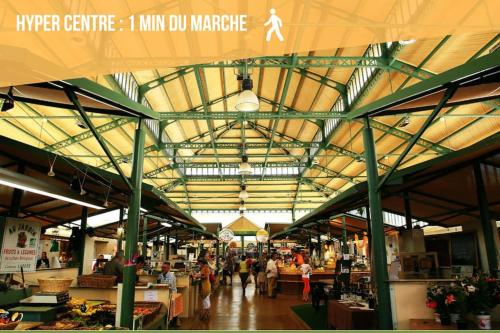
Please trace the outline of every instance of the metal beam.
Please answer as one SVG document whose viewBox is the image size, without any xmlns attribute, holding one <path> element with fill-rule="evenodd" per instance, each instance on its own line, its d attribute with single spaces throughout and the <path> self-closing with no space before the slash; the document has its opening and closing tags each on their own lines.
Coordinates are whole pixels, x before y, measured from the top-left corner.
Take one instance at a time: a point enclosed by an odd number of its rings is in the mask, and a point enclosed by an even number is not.
<svg viewBox="0 0 500 333">
<path fill-rule="evenodd" d="M 416 143 L 416 142 L 431 124 L 441 110 L 446 104 L 449 99 L 453 96 L 458 87 L 455 85 L 448 88 L 445 93 L 440 102 L 436 106 L 432 113 L 428 117 L 422 126 L 417 132 L 410 140 L 408 144 L 398 158 L 389 171 L 385 174 L 383 178 L 378 185 L 379 190 L 390 177 L 394 171 L 398 168 L 400 164 L 406 156 Z"/>
<path fill-rule="evenodd" d="M 133 189 L 131 184 L 127 176 L 123 172 L 114 158 L 106 144 L 105 144 L 103 139 L 96 129 L 91 121 L 88 117 L 83 107 L 80 103 L 78 98 L 75 93 L 70 89 L 65 89 L 65 92 L 69 99 L 74 105 L 94 136 L 101 147 L 106 154 L 110 161 L 113 165 L 120 176 L 129 189 Z"/>
<path fill-rule="evenodd" d="M 203 107 L 203 111 L 205 115 L 209 115 L 209 111 L 208 106 L 206 102 L 207 98 L 205 95 L 205 91 L 200 74 L 200 70 L 202 70 L 198 67 L 195 67 L 195 75 L 198 89 L 202 103 Z M 217 151 L 217 149 L 215 145 L 215 140 L 213 132 L 213 125 L 212 120 L 208 119 L 207 120 L 207 125 L 209 130 L 212 148 L 214 152 L 215 157 L 220 176 L 222 177 L 222 173 L 220 167 Z"/>
<path fill-rule="evenodd" d="M 185 111 L 183 112 L 158 112 L 159 118 L 163 120 L 221 120 L 234 119 L 240 122 L 247 120 L 279 119 L 301 119 L 305 120 L 316 119 L 346 118 L 346 114 L 340 112 L 322 111 L 301 112 L 299 111 L 288 111 L 280 113 L 276 112 L 267 112 L 263 111 L 253 112 L 226 111 L 222 112 L 213 112 L 205 113 L 194 111 Z"/>
</svg>

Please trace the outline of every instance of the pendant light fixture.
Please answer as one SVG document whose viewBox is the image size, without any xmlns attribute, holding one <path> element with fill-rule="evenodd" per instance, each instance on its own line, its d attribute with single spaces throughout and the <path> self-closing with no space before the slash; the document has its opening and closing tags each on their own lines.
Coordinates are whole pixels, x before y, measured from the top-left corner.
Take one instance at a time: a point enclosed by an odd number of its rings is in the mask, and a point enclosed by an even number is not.
<svg viewBox="0 0 500 333">
<path fill-rule="evenodd" d="M 238 75 L 237 79 L 242 81 L 241 85 L 242 89 L 241 93 L 238 95 L 237 100 L 235 106 L 236 110 L 242 112 L 254 112 L 259 110 L 259 100 L 255 94 L 252 90 L 253 86 L 253 82 L 248 72 L 248 61 L 244 59 L 244 64 L 243 73 Z"/>
<path fill-rule="evenodd" d="M 240 213 L 242 213 L 246 211 L 247 210 L 245 204 L 246 203 L 242 200 L 241 202 L 240 200 L 240 205 L 239 209 Z"/>
<path fill-rule="evenodd" d="M 239 194 L 239 199 L 243 201 L 247 200 L 249 197 L 249 195 L 246 189 L 246 185 L 241 185 L 241 190 Z"/>
<path fill-rule="evenodd" d="M 243 155 L 242 158 L 242 162 L 240 163 L 239 170 L 239 174 L 242 175 L 251 175 L 252 173 L 252 169 L 249 163 L 248 162 L 248 157 L 245 155 Z"/>
</svg>

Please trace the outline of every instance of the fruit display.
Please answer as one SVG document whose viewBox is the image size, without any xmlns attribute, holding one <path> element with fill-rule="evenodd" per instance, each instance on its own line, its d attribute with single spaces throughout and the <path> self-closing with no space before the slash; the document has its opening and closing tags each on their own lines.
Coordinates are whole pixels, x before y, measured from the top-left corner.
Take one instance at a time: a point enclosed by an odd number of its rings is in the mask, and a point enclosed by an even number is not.
<svg viewBox="0 0 500 333">
<path fill-rule="evenodd" d="M 77 315 L 83 317 L 89 317 L 93 315 L 97 312 L 97 308 L 94 307 L 85 303 L 78 307 L 71 310 L 72 314 Z"/>
<path fill-rule="evenodd" d="M 82 305 L 86 303 L 87 301 L 86 299 L 80 298 L 71 297 L 71 299 L 67 302 L 67 306 L 71 308 L 78 308 Z"/>
<path fill-rule="evenodd" d="M 59 320 L 61 321 L 56 321 L 48 324 L 46 325 L 39 326 L 38 328 L 42 330 L 51 330 L 49 331 L 56 330 L 71 330 L 75 329 L 80 326 L 82 325 L 80 324 L 82 323 L 73 321 L 67 320 Z"/>
<path fill-rule="evenodd" d="M 10 313 L 10 312 L 3 309 L 0 309 L 0 330 L 9 330 L 14 329 L 17 325 L 22 319 L 23 314 L 18 312 L 12 313 Z"/>
</svg>

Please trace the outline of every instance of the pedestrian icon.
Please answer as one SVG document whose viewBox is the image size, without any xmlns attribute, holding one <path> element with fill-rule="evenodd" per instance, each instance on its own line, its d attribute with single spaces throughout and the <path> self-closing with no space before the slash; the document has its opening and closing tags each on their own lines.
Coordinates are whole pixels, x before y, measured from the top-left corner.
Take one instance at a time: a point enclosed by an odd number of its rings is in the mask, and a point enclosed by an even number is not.
<svg viewBox="0 0 500 333">
<path fill-rule="evenodd" d="M 275 33 L 278 39 L 283 43 L 284 39 L 281 33 L 280 28 L 283 26 L 282 21 L 276 14 L 276 10 L 273 8 L 269 10 L 271 15 L 267 22 L 265 22 L 264 26 L 272 25 L 271 26 L 271 27 L 268 31 L 266 37 L 266 42 L 270 42 L 273 32 Z"/>
</svg>

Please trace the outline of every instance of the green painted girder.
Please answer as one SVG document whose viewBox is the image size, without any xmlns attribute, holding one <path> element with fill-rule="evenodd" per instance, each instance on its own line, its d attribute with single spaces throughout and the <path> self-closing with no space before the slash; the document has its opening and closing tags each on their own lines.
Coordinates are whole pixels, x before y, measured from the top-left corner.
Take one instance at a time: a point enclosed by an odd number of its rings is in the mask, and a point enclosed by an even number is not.
<svg viewBox="0 0 500 333">
<path fill-rule="evenodd" d="M 375 129 L 379 130 L 392 135 L 406 141 L 412 138 L 413 135 L 400 129 L 387 125 L 372 118 L 370 121 L 370 126 Z M 451 149 L 423 138 L 419 138 L 417 141 L 417 145 L 436 152 L 440 154 L 445 154 L 451 152 Z M 362 123 L 362 120 L 355 120 L 361 123 Z"/>
<path fill-rule="evenodd" d="M 323 112 L 319 111 L 304 112 L 296 111 L 287 111 L 280 114 L 276 112 L 240 112 L 236 111 L 218 112 L 208 112 L 207 114 L 199 112 L 186 111 L 182 112 L 158 112 L 158 116 L 163 120 L 221 120 L 234 119 L 240 122 L 247 120 L 274 119 L 301 119 L 305 120 L 316 119 L 346 118 L 346 114 L 339 112 L 335 112 L 327 111 Z"/>
<path fill-rule="evenodd" d="M 157 113 L 145 106 L 131 99 L 124 95 L 109 89 L 91 80 L 83 78 L 73 79 L 63 80 L 62 82 L 70 85 L 74 92 L 102 102 L 108 104 L 126 112 L 128 116 L 132 116 L 153 119 L 158 119 Z"/>
<path fill-rule="evenodd" d="M 75 92 L 69 88 L 65 89 L 66 94 L 70 100 L 74 105 L 87 125 L 101 147 L 120 176 L 123 181 L 127 186 L 131 190 L 135 190 L 134 189 L 128 177 L 124 173 L 120 167 L 109 149 L 100 134 L 96 129 L 91 121 L 88 117 Z"/>
<path fill-rule="evenodd" d="M 173 163 L 168 166 L 164 166 L 165 169 L 163 171 L 172 169 L 183 168 L 202 168 L 213 169 L 218 168 L 219 164 L 221 169 L 228 168 L 239 168 L 239 162 L 231 163 L 230 162 L 218 163 L 220 164 L 207 162 L 203 163 L 180 163 Z M 277 168 L 280 167 L 303 167 L 307 165 L 307 163 L 303 162 L 302 163 L 293 161 L 294 162 L 269 162 L 267 163 L 269 167 Z M 250 160 L 249 164 L 254 168 L 263 167 L 265 163 L 261 162 L 251 162 Z M 144 174 L 150 177 L 162 172 L 160 168 Z"/>
<path fill-rule="evenodd" d="M 194 72 L 194 68 L 182 68 L 174 72 L 157 78 L 140 85 L 139 86 L 139 95 L 144 96 L 149 91 L 164 84 L 175 80 L 187 74 Z"/>
<path fill-rule="evenodd" d="M 68 138 L 55 143 L 54 144 L 45 146 L 43 149 L 51 152 L 56 151 L 69 146 L 75 143 L 78 143 L 87 139 L 93 137 L 92 131 L 89 130 L 74 136 L 68 137 Z M 94 128 L 100 134 L 104 133 L 135 121 L 133 118 L 119 118 L 100 126 Z"/>
<path fill-rule="evenodd" d="M 198 67 L 195 67 L 195 76 L 197 84 L 198 90 L 203 107 L 203 111 L 205 115 L 209 115 L 209 108 L 206 101 L 208 96 L 205 96 L 205 92 L 200 73 L 203 70 Z M 210 140 L 215 158 L 216 159 L 217 167 L 219 170 L 219 174 L 222 176 L 219 159 L 218 158 L 217 149 L 215 145 L 215 138 L 213 132 L 213 123 L 211 119 L 207 119 L 207 125 L 209 130 Z"/>
<path fill-rule="evenodd" d="M 355 181 L 354 177 L 347 176 L 340 173 L 324 167 L 320 165 L 313 165 L 312 164 L 311 169 L 315 169 L 325 173 L 334 178 L 338 178 L 349 182 L 353 184 L 356 184 L 360 182 L 356 180 Z"/>
<path fill-rule="evenodd" d="M 192 190 L 188 192 L 191 194 L 209 194 L 207 193 L 214 194 L 239 194 L 241 190 L 222 190 L 218 191 L 213 189 L 208 189 L 204 191 L 202 190 Z M 288 190 L 248 190 L 248 192 L 252 197 L 252 194 L 262 194 L 271 193 L 269 194 L 278 193 L 284 193 L 288 194 L 291 192 Z M 310 193 L 317 193 L 317 191 L 311 190 L 302 189 L 301 192 Z M 181 191 L 170 191 L 169 194 L 182 194 L 185 192 Z M 227 186 L 229 185 L 224 185 Z"/>
<path fill-rule="evenodd" d="M 390 67 L 395 69 L 398 71 L 416 79 L 421 80 L 425 80 L 434 76 L 436 74 L 431 72 L 404 62 L 400 60 L 396 59 L 392 59 L 390 63 Z"/>
<path fill-rule="evenodd" d="M 158 149 L 158 148 L 155 144 L 144 148 L 144 154 L 159 150 Z M 108 162 L 97 167 L 103 169 L 107 169 L 113 166 L 114 165 L 110 162 Z M 116 158 L 120 159 L 124 159 L 125 158 L 129 160 L 133 157 L 133 154 L 131 153 L 129 154 L 123 155 L 119 157 Z"/>
<path fill-rule="evenodd" d="M 240 206 L 240 201 L 237 197 L 236 200 L 232 202 L 208 202 L 204 201 L 196 202 L 191 202 L 191 206 L 202 205 L 220 205 L 218 206 L 227 205 L 232 205 L 236 206 L 236 205 Z M 254 202 L 250 201 L 245 201 L 245 205 L 274 205 L 287 204 L 291 204 L 294 202 L 291 200 L 289 201 L 258 201 Z M 298 204 L 321 204 L 325 202 L 325 200 L 306 200 L 308 201 L 298 202 Z M 177 204 L 187 204 L 184 202 L 179 202 L 178 200 Z"/>
<path fill-rule="evenodd" d="M 177 179 L 172 181 L 165 185 L 158 187 L 157 189 L 160 191 L 168 193 L 169 192 L 173 189 L 183 184 L 184 182 L 185 181 L 181 178 L 179 178 Z M 184 194 L 184 191 L 183 192 Z"/>
<path fill-rule="evenodd" d="M 179 149 L 208 149 L 213 147 L 211 142 L 181 142 L 177 143 L 163 143 L 162 146 L 164 148 Z M 280 147 L 287 148 L 302 148 L 306 149 L 313 148 L 319 148 L 322 143 L 316 142 L 302 142 L 298 140 L 288 141 L 279 142 Z M 241 149 L 241 142 L 216 142 L 214 146 L 218 149 Z M 249 142 L 247 141 L 244 146 L 248 149 L 260 149 L 267 148 L 270 144 L 266 142 Z"/>
<path fill-rule="evenodd" d="M 329 68 L 345 67 L 349 68 L 356 67 L 369 67 L 388 68 L 387 61 L 381 57 L 329 56 L 296 56 L 296 62 L 293 62 L 290 57 L 284 56 L 267 56 L 265 57 L 260 57 L 252 58 L 252 61 L 248 63 L 248 68 L 312 68 L 314 67 Z M 203 68 L 242 68 L 244 65 L 240 62 L 219 62 L 217 63 L 213 63 L 198 65 Z M 191 66 L 186 66 L 184 68 L 188 68 Z"/>
<path fill-rule="evenodd" d="M 482 75 L 495 69 L 498 65 L 500 58 L 500 52 L 498 51 L 492 53 L 458 66 L 404 89 L 382 98 L 374 102 L 359 108 L 354 108 L 348 114 L 349 119 L 359 118 L 365 116 L 376 116 L 383 115 L 386 110 L 392 107 L 406 102 L 444 89 L 446 85 L 451 82 L 456 83 L 464 83 L 471 79 L 473 75 Z M 407 113 L 407 110 L 398 110 L 397 113 Z M 456 105 L 457 101 L 453 104 L 447 104 L 450 106 Z M 392 110 L 391 114 L 397 111 Z"/>
<path fill-rule="evenodd" d="M 364 161 L 364 155 L 360 153 L 353 152 L 344 148 L 331 144 L 326 147 L 327 150 L 332 150 L 336 152 L 352 158 L 361 162 Z M 390 167 L 380 162 L 379 161 L 378 166 L 378 167 L 383 170 L 390 170 Z"/>
</svg>

